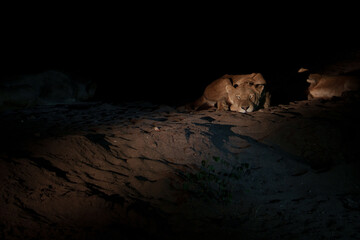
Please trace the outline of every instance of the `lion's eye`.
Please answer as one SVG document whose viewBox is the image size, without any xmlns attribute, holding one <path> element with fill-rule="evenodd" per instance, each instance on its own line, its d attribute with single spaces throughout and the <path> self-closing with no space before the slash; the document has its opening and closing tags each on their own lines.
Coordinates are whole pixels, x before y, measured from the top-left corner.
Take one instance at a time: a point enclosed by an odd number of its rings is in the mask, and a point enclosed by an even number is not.
<svg viewBox="0 0 360 240">
<path fill-rule="evenodd" d="M 249 99 L 253 99 L 254 95 L 252 94 L 250 94 L 249 97 Z"/>
<path fill-rule="evenodd" d="M 236 95 L 237 99 L 240 99 L 240 96 L 238 95 Z"/>
</svg>

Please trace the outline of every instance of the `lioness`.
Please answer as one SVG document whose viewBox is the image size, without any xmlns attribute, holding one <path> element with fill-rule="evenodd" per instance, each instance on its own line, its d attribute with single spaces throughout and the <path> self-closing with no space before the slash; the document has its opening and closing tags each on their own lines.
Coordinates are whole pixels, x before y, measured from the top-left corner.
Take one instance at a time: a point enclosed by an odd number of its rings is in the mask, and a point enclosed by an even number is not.
<svg viewBox="0 0 360 240">
<path fill-rule="evenodd" d="M 217 110 L 228 110 L 235 111 L 244 113 L 251 112 L 257 109 L 259 103 L 259 99 L 256 92 L 251 88 L 244 85 L 238 86 L 235 88 L 229 78 L 225 77 L 221 77 L 210 84 L 206 87 L 202 96 L 192 104 L 192 109 L 197 110 L 206 107 L 217 106 Z"/>
<path fill-rule="evenodd" d="M 349 91 L 356 91 L 360 89 L 360 79 L 354 76 L 336 75 L 310 74 L 307 80 L 310 84 L 308 88 L 308 100 L 312 99 L 317 98 L 327 99 L 336 96 L 341 96 L 344 92 Z"/>
<path fill-rule="evenodd" d="M 227 74 L 222 77 L 224 77 L 229 78 L 232 82 L 234 87 L 243 86 L 253 89 L 254 93 L 255 91 L 259 100 L 259 106 L 261 107 L 268 108 L 270 105 L 271 96 L 269 92 L 265 90 L 266 83 L 265 79 L 261 73 L 250 73 L 252 74 L 236 75 L 231 75 Z"/>
</svg>

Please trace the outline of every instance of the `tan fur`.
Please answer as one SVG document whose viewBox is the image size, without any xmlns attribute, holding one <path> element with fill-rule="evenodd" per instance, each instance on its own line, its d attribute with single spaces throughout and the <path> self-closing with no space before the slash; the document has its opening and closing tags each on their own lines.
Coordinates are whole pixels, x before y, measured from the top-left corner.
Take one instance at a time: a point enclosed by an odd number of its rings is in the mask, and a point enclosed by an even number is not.
<svg viewBox="0 0 360 240">
<path fill-rule="evenodd" d="M 327 99 L 336 96 L 341 96 L 344 92 L 349 91 L 356 91 L 360 89 L 360 79 L 354 76 L 336 75 L 328 75 L 314 74 L 310 74 L 307 80 L 310 84 L 308 88 L 308 99 L 312 99 L 317 98 Z"/>
<path fill-rule="evenodd" d="M 235 75 L 231 75 L 227 74 L 223 76 L 232 79 L 233 85 L 234 87 L 239 86 L 245 86 L 252 89 L 252 90 L 258 94 L 260 107 L 268 108 L 270 105 L 271 96 L 269 92 L 267 91 L 265 87 L 266 85 L 266 81 L 261 73 L 250 73 L 252 74 Z"/>
<path fill-rule="evenodd" d="M 232 86 L 232 85 L 229 79 L 225 78 L 219 78 L 208 85 L 205 89 L 203 94 L 199 99 L 194 102 L 192 108 L 195 110 L 197 110 L 204 107 L 209 107 L 217 105 L 217 109 L 220 110 L 228 110 L 228 105 L 232 99 L 229 99 L 229 96 L 227 86 Z"/>
<path fill-rule="evenodd" d="M 301 67 L 298 71 L 298 73 L 301 73 L 309 71 L 309 69 Z"/>
<path fill-rule="evenodd" d="M 236 85 L 235 88 L 228 75 L 224 75 L 224 76 L 218 79 L 211 83 L 206 87 L 202 96 L 192 104 L 191 109 L 198 110 L 205 107 L 212 107 L 217 105 L 217 110 L 228 110 L 240 112 L 244 113 L 249 112 L 256 110 L 259 106 L 261 93 L 254 88 L 249 85 L 245 84 Z"/>
<path fill-rule="evenodd" d="M 258 108 L 260 101 L 259 103 L 259 98 L 257 93 L 252 89 L 246 86 L 241 85 L 236 88 L 232 87 L 234 86 L 227 87 L 228 89 L 229 96 L 233 97 L 234 98 L 233 103 L 230 107 L 230 110 L 243 113 L 252 112 Z"/>
</svg>

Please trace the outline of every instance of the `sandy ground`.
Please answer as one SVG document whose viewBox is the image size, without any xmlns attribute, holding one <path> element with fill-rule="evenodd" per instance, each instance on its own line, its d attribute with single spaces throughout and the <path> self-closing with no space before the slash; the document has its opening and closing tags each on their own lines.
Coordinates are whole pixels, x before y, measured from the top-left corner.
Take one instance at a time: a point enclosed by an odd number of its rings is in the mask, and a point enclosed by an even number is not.
<svg viewBox="0 0 360 240">
<path fill-rule="evenodd" d="M 153 237 L 168 239 L 185 239 L 192 237 L 199 239 L 360 239 L 360 170 L 358 137 L 360 136 L 359 117 L 352 114 L 360 105 L 351 98 L 339 98 L 328 101 L 298 101 L 247 114 L 224 111 L 207 110 L 189 113 L 169 106 L 138 102 L 115 105 L 100 103 L 93 103 L 36 108 L 1 113 L 0 121 L 1 140 L 0 157 L 0 239 L 146 239 Z"/>
</svg>

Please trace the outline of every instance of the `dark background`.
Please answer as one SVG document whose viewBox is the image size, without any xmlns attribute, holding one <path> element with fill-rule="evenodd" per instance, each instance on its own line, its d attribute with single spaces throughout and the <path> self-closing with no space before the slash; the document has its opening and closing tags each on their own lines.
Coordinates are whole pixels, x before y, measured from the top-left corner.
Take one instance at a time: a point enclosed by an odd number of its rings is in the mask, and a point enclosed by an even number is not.
<svg viewBox="0 0 360 240">
<path fill-rule="evenodd" d="M 333 62 L 357 48 L 356 33 L 348 23 L 355 23 L 345 15 L 342 22 L 332 14 L 321 16 L 319 22 L 308 16 L 319 16 L 319 12 L 310 8 L 298 9 L 290 6 L 276 14 L 265 7 L 262 12 L 243 6 L 239 12 L 226 12 L 213 6 L 212 10 L 204 10 L 206 6 L 182 8 L 178 6 L 153 11 L 142 5 L 141 8 L 125 6 L 109 7 L 98 9 L 96 5 L 89 9 L 83 7 L 75 8 L 56 6 L 34 12 L 27 11 L 25 7 L 11 15 L 3 17 L 1 53 L 1 78 L 5 79 L 12 75 L 37 73 L 48 70 L 62 71 L 74 78 L 89 79 L 97 82 L 99 88 L 95 99 L 116 102 L 132 100 L 146 100 L 159 103 L 179 105 L 194 100 L 201 95 L 205 87 L 212 81 L 225 74 L 245 74 L 255 72 L 262 72 L 273 94 L 273 104 L 304 99 L 307 85 L 304 76 L 296 73 L 300 67 L 308 67 L 314 72 L 325 64 Z M 295 94 L 283 95 L 286 89 L 296 90 Z"/>
</svg>

